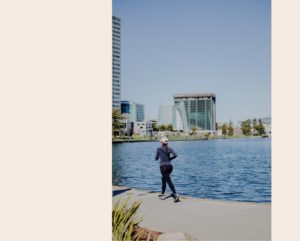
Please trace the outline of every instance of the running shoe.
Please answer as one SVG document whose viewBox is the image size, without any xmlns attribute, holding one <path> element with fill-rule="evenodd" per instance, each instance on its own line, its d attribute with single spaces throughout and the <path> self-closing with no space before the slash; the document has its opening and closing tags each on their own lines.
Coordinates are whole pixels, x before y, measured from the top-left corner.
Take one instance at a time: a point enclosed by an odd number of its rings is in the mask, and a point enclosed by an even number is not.
<svg viewBox="0 0 300 241">
<path fill-rule="evenodd" d="M 164 194 L 160 194 L 157 196 L 161 199 L 162 199 L 167 195 Z"/>
</svg>

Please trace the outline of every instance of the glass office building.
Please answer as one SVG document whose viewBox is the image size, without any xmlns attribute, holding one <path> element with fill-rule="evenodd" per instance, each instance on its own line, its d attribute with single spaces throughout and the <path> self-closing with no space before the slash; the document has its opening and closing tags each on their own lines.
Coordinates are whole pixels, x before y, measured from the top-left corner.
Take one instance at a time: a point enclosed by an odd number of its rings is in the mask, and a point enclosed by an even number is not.
<svg viewBox="0 0 300 241">
<path fill-rule="evenodd" d="M 173 125 L 175 130 L 182 131 L 190 131 L 193 127 L 197 127 L 201 130 L 208 131 L 216 131 L 216 96 L 212 93 L 197 93 L 195 94 L 178 94 L 174 95 L 173 121 Z"/>
<path fill-rule="evenodd" d="M 137 104 L 136 102 L 136 118 L 137 122 L 143 122 L 145 118 L 144 117 L 144 105 L 140 104 Z"/>
<path fill-rule="evenodd" d="M 128 119 L 129 122 L 143 122 L 144 120 L 144 105 L 136 103 L 131 101 L 124 100 L 122 101 L 121 102 L 121 113 L 126 115 Z"/>
<path fill-rule="evenodd" d="M 121 92 L 121 19 L 117 17 L 113 16 L 112 19 L 112 86 L 112 107 L 115 108 L 120 108 Z"/>
</svg>

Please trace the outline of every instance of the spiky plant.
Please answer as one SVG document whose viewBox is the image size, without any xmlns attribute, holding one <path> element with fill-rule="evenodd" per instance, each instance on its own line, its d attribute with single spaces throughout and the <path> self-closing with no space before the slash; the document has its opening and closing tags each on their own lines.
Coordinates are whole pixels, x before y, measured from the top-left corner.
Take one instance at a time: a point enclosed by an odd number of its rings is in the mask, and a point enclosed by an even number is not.
<svg viewBox="0 0 300 241">
<path fill-rule="evenodd" d="M 129 207 L 128 202 L 130 198 L 130 197 L 129 197 L 124 201 L 120 199 L 114 204 L 112 214 L 112 235 L 113 241 L 139 241 L 142 233 L 141 232 L 135 233 L 133 231 L 134 227 L 139 224 L 142 220 L 142 218 L 136 216 L 136 213 L 141 203 L 142 202 L 138 201 L 133 202 Z"/>
</svg>

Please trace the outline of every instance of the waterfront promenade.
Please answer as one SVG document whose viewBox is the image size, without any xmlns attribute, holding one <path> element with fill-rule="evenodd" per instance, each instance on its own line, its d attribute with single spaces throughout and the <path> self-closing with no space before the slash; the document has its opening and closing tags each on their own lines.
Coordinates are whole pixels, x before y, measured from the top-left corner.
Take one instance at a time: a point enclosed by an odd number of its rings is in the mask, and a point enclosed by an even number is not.
<svg viewBox="0 0 300 241">
<path fill-rule="evenodd" d="M 258 203 L 243 202 L 223 201 L 194 198 L 186 196 L 181 196 L 181 201 L 175 204 L 172 197 L 162 200 L 157 197 L 158 193 L 122 187 L 113 186 L 113 203 L 120 198 L 125 199 L 131 195 L 131 202 L 141 199 L 142 203 L 137 214 L 143 216 L 143 220 L 139 225 L 151 230 L 160 231 L 166 233 L 175 233 L 182 232 L 187 234 L 193 238 L 201 241 L 208 240 L 271 240 L 271 204 L 267 203 Z"/>
</svg>

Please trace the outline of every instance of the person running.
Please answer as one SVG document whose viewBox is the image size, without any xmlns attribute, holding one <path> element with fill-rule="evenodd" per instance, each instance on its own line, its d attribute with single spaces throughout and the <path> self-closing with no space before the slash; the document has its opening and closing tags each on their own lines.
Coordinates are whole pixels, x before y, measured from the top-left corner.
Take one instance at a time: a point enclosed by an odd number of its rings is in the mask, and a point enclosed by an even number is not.
<svg viewBox="0 0 300 241">
<path fill-rule="evenodd" d="M 177 194 L 173 183 L 170 177 L 170 175 L 173 169 L 173 167 L 170 161 L 174 159 L 178 156 L 177 155 L 173 149 L 169 147 L 168 146 L 168 139 L 164 136 L 160 141 L 162 145 L 161 147 L 157 148 L 156 153 L 155 159 L 158 160 L 160 157 L 160 169 L 162 176 L 162 191 L 159 195 L 160 198 L 163 199 L 166 188 L 166 183 L 168 183 L 168 185 L 172 192 L 173 197 L 174 195 L 174 200 L 175 202 L 179 201 L 179 194 Z"/>
</svg>

